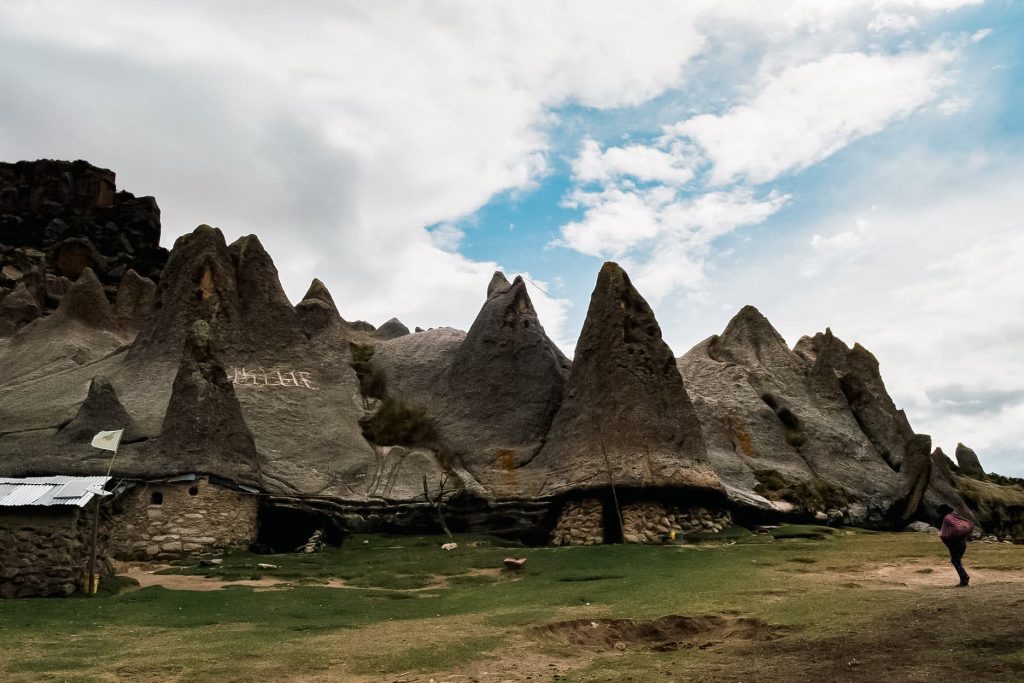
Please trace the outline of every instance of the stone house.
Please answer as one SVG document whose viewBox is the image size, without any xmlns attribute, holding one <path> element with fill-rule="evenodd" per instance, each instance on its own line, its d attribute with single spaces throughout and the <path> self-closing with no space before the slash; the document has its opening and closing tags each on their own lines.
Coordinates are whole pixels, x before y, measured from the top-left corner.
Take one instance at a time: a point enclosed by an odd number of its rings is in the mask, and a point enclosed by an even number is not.
<svg viewBox="0 0 1024 683">
<path fill-rule="evenodd" d="M 258 527 L 258 491 L 214 475 L 184 474 L 162 480 L 126 481 L 119 486 L 113 503 L 114 523 L 111 554 L 120 559 L 149 560 L 175 559 L 191 555 L 218 552 L 237 547 L 246 547 L 255 541 Z"/>
<path fill-rule="evenodd" d="M 42 477 L 0 478 L 0 598 L 14 598 L 70 595 L 85 584 L 90 562 L 93 518 L 102 498 L 88 490 L 106 487 L 109 477 L 46 476 Z M 113 573 L 109 561 L 109 517 L 105 506 L 101 509 L 97 540 L 97 571 L 101 576 Z"/>
</svg>

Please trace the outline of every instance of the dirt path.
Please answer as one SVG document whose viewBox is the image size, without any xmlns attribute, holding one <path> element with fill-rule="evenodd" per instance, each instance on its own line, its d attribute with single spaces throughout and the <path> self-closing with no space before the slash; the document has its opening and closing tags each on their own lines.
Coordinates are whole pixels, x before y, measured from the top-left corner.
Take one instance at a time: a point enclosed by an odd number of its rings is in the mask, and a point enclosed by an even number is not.
<svg viewBox="0 0 1024 683">
<path fill-rule="evenodd" d="M 859 588 L 909 590 L 954 587 L 958 580 L 955 570 L 948 563 L 937 565 L 933 559 L 911 562 L 895 563 L 863 568 L 835 571 L 823 570 L 819 572 L 804 574 L 805 578 L 815 582 L 837 584 L 849 588 Z M 968 560 L 964 565 L 971 577 L 971 587 L 995 584 L 1024 584 L 1024 569 L 999 569 L 973 567 Z"/>
</svg>

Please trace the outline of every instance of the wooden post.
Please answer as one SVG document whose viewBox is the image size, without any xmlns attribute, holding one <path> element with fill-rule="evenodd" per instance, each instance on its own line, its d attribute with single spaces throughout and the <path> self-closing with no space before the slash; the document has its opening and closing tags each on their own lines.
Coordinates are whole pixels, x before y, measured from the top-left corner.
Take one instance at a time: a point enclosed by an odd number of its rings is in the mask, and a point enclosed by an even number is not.
<svg viewBox="0 0 1024 683">
<path fill-rule="evenodd" d="M 95 503 L 91 541 L 88 583 L 86 594 L 93 597 L 96 593 L 98 588 L 98 578 L 96 575 L 96 567 L 97 545 L 99 518 L 100 508 L 103 497 L 94 493 Z M 106 477 L 109 479 L 113 464 L 117 454 L 116 445 L 114 450 L 109 463 Z M 118 441 L 117 445 L 119 445 L 120 438 L 119 436 Z"/>
<path fill-rule="evenodd" d="M 600 443 L 605 463 L 614 505 L 615 507 L 617 520 L 620 527 L 620 537 L 624 538 L 624 525 L 611 468 L 610 463 L 603 439 L 603 434 L 599 422 L 597 425 Z"/>
<path fill-rule="evenodd" d="M 97 592 L 98 584 L 96 573 L 97 543 L 100 505 L 102 500 L 102 496 L 95 496 L 95 501 L 91 541 L 90 558 L 88 582 L 86 593 L 90 596 L 94 596 Z"/>
</svg>

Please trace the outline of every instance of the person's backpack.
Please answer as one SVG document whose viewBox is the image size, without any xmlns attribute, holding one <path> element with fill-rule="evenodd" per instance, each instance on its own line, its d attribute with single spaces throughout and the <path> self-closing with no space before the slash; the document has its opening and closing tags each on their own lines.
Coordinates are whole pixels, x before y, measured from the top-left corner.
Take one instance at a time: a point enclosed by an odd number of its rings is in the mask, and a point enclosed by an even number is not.
<svg viewBox="0 0 1024 683">
<path fill-rule="evenodd" d="M 965 541 L 969 539 L 974 529 L 974 525 L 972 521 L 953 513 L 951 513 L 944 518 L 940 532 L 940 539 L 945 542 L 952 541 Z"/>
</svg>

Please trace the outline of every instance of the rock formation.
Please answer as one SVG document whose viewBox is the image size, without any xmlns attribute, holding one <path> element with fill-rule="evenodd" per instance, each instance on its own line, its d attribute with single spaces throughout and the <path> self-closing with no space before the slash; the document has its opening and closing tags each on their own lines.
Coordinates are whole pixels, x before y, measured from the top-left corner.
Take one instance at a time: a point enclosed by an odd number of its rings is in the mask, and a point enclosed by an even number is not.
<svg viewBox="0 0 1024 683">
<path fill-rule="evenodd" d="M 0 475 L 103 473 L 110 458 L 87 443 L 96 431 L 127 426 L 114 475 L 143 478 L 206 472 L 256 486 L 301 507 L 314 497 L 321 508 L 377 510 L 352 522 L 352 528 L 371 529 L 375 518 L 395 525 L 417 505 L 428 507 L 408 517 L 434 525 L 434 513 L 423 499 L 423 478 L 474 522 L 550 525 L 538 535 L 548 538 L 559 512 L 558 542 L 573 543 L 615 538 L 608 524 L 610 485 L 624 494 L 627 542 L 725 524 L 729 513 L 889 527 L 917 519 L 932 521 L 941 503 L 967 509 L 992 528 L 1015 529 L 1019 499 L 986 477 L 974 452 L 960 444 L 955 465 L 913 429 L 885 389 L 877 359 L 859 344 L 848 346 L 828 329 L 789 346 L 757 308 L 743 307 L 724 329 L 675 360 L 650 307 L 620 267 L 608 262 L 600 272 L 571 365 L 545 332 L 524 280 L 495 273 L 469 333 L 445 327 L 411 333 L 395 318 L 379 327 L 345 320 L 324 284 L 316 279 L 295 307 L 287 300 L 272 258 L 251 234 L 227 245 L 220 230 L 204 225 L 178 239 L 161 273 L 156 202 L 115 192 L 112 173 L 76 161 L 0 166 Z"/>
<path fill-rule="evenodd" d="M 955 452 L 955 457 L 961 473 L 966 476 L 978 478 L 986 476 L 981 465 L 977 454 L 971 449 L 962 443 L 958 443 Z"/>
<path fill-rule="evenodd" d="M 155 293 L 156 285 L 152 280 L 139 276 L 135 271 L 130 269 L 125 274 L 118 287 L 114 307 L 114 314 L 118 324 L 122 329 L 135 331 L 142 327 L 152 311 Z"/>
<path fill-rule="evenodd" d="M 195 322 L 189 331 L 156 448 L 165 459 L 173 459 L 182 472 L 215 473 L 241 482 L 262 486 L 261 464 L 252 433 L 245 420 L 233 386 L 215 352 L 213 334 L 208 323 L 200 320 Z"/>
<path fill-rule="evenodd" d="M 81 443 L 89 443 L 98 432 L 123 429 L 122 441 L 127 443 L 139 438 L 139 430 L 120 401 L 113 386 L 108 378 L 99 376 L 94 378 L 90 384 L 87 396 L 73 419 L 58 432 L 58 437 L 64 440 Z"/>
<path fill-rule="evenodd" d="M 577 346 L 564 397 L 541 452 L 526 466 L 534 482 L 533 495 L 554 493 L 570 489 L 607 487 L 610 479 L 618 486 L 720 488 L 720 482 L 709 466 L 701 429 L 670 350 L 661 337 L 661 331 L 652 311 L 619 265 L 609 262 L 601 268 Z"/>
<path fill-rule="evenodd" d="M 158 279 L 168 253 L 160 245 L 160 212 L 153 197 L 137 197 L 127 192 L 115 190 L 115 173 L 80 162 L 40 160 L 35 162 L 0 163 L 0 282 L 0 289 L 10 289 L 23 282 L 40 305 L 46 308 L 56 304 L 46 299 L 52 280 L 63 276 L 74 282 L 88 266 L 107 288 L 106 293 L 112 298 L 114 287 L 128 270 L 132 269 L 153 280 Z"/>
<path fill-rule="evenodd" d="M 501 273 L 496 273 L 488 290 L 488 296 L 469 331 L 461 341 L 432 388 L 436 398 L 430 401 L 445 445 L 454 454 L 458 456 L 469 472 L 482 481 L 499 480 L 529 461 L 539 450 L 562 399 L 569 362 L 545 333 L 522 278 L 518 277 L 510 285 Z M 433 332 L 415 335 L 429 338 Z M 499 278 L 505 285 L 494 287 Z"/>
<path fill-rule="evenodd" d="M 381 339 L 393 339 L 410 334 L 409 330 L 401 321 L 396 318 L 391 318 L 383 324 L 376 330 L 377 336 Z"/>
<path fill-rule="evenodd" d="M 7 336 L 39 317 L 41 312 L 39 304 L 28 290 L 24 283 L 18 283 L 15 289 L 0 300 L 0 336 Z"/>
<path fill-rule="evenodd" d="M 679 368 L 688 381 L 701 422 L 711 462 L 734 499 L 762 505 L 750 493 L 803 506 L 849 510 L 854 524 L 877 524 L 906 510 L 893 511 L 928 470 L 923 462 L 900 474 L 904 446 L 913 434 L 902 413 L 895 409 L 878 376 L 877 362 L 864 349 L 851 350 L 829 331 L 800 341 L 792 352 L 779 334 L 756 308 L 746 306 L 732 319 L 723 334 L 703 341 L 679 360 Z"/>
</svg>

